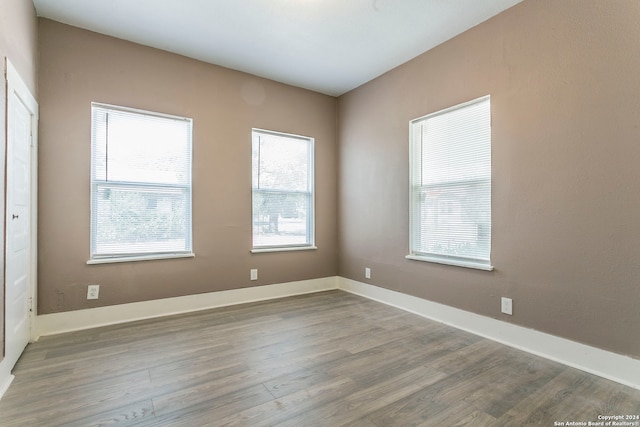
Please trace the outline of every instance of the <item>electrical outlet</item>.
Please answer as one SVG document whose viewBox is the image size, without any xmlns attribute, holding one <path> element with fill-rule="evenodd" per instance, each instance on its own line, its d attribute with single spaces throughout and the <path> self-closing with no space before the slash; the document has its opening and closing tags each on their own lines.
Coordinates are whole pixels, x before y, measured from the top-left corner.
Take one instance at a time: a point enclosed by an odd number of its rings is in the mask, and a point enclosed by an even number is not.
<svg viewBox="0 0 640 427">
<path fill-rule="evenodd" d="M 365 278 L 367 279 L 371 279 L 371 269 L 367 267 L 365 269 Z"/>
<path fill-rule="evenodd" d="M 99 297 L 99 285 L 95 284 L 89 284 L 87 288 L 87 299 L 90 300 L 97 300 Z"/>
<path fill-rule="evenodd" d="M 258 280 L 258 270 L 256 269 L 251 269 L 250 272 L 250 280 L 254 281 L 257 280 Z"/>
<path fill-rule="evenodd" d="M 513 313 L 513 302 L 511 298 L 507 298 L 503 297 L 501 299 L 501 312 L 505 314 L 512 315 Z"/>
</svg>

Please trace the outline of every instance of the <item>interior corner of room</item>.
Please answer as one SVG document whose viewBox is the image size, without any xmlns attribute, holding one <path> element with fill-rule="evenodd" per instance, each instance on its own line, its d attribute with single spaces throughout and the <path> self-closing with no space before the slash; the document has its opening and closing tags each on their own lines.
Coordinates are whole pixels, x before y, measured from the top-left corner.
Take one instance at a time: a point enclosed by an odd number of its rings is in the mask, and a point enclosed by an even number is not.
<svg viewBox="0 0 640 427">
<path fill-rule="evenodd" d="M 10 184 L 14 162 L 21 160 L 9 145 L 12 96 L 21 103 L 35 145 L 27 148 L 28 176 L 33 185 L 27 199 L 26 241 L 33 251 L 23 269 L 30 279 L 27 295 L 18 295 L 26 304 L 28 338 L 235 304 L 338 289 L 391 305 L 640 389 L 640 256 L 639 137 L 640 91 L 639 9 L 636 0 L 620 0 L 606 7 L 599 1 L 526 0 L 426 52 L 344 93 L 333 95 L 278 82 L 40 17 L 30 0 L 6 0 L 0 12 L 0 51 L 5 77 L 0 85 L 0 173 Z M 90 251 L 91 102 L 157 112 L 193 119 L 192 200 L 193 250 L 179 257 L 128 262 L 87 262 Z M 410 253 L 410 123 L 415 119 L 488 95 L 491 99 L 490 264 L 469 268 L 440 261 L 426 263 Z M 315 220 L 311 242 L 276 252 L 251 248 L 252 131 L 257 128 L 308 138 L 314 145 Z M 4 343 L 0 368 L 0 397 L 8 389 L 17 357 L 7 323 L 15 309 L 7 287 L 22 277 L 18 271 L 0 285 L 0 332 Z M 18 200 L 8 185 L 1 209 L 9 225 L 2 231 L 5 271 L 12 275 L 15 236 L 24 236 L 10 225 L 19 223 Z"/>
</svg>

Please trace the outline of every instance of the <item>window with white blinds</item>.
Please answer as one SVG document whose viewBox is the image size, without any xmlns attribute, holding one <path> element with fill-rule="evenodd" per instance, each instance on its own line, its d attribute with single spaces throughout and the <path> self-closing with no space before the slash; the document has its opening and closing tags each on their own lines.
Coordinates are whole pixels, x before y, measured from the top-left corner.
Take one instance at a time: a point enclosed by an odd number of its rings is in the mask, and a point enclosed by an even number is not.
<svg viewBox="0 0 640 427">
<path fill-rule="evenodd" d="M 410 230 L 410 254 L 407 258 L 488 270 L 493 268 L 490 263 L 491 241 L 491 118 L 490 97 L 487 96 L 410 121 L 411 146 Z"/>
<path fill-rule="evenodd" d="M 91 191 L 91 260 L 124 260 L 134 258 L 184 256 L 192 253 L 191 208 L 191 187 L 192 119 L 101 104 L 92 103 Z"/>
<path fill-rule="evenodd" d="M 313 170 L 314 142 L 313 138 L 262 130 L 252 129 L 252 205 L 253 251 L 270 250 L 289 250 L 314 248 L 314 177 Z"/>
</svg>

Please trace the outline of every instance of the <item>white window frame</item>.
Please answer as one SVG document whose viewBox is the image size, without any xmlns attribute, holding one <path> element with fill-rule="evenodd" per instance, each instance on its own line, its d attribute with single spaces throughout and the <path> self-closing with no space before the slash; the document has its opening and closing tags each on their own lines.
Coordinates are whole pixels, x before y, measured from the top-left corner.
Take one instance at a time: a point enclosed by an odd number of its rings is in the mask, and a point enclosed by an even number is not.
<svg viewBox="0 0 640 427">
<path fill-rule="evenodd" d="M 490 96 L 485 96 L 480 98 L 451 107 L 410 121 L 410 225 L 409 234 L 410 245 L 408 259 L 490 271 L 494 268 L 491 264 L 490 256 L 491 252 L 491 197 L 488 198 L 489 220 L 488 252 L 485 257 L 470 257 L 424 251 L 420 238 L 424 226 L 421 221 L 419 196 L 429 186 L 423 185 L 421 180 L 423 152 L 423 147 L 421 125 L 431 118 L 442 115 L 480 103 L 489 102 L 489 110 L 490 112 Z M 491 173 L 488 178 L 468 178 L 467 183 L 489 183 L 489 193 L 491 193 Z M 460 181 L 449 183 L 438 185 L 460 185 Z M 489 169 L 491 168 L 490 161 L 491 154 L 489 151 Z M 489 112 L 489 127 L 491 122 L 491 113 Z"/>
<path fill-rule="evenodd" d="M 92 102 L 91 107 L 92 114 L 91 133 L 91 206 L 90 213 L 91 217 L 90 236 L 90 258 L 86 264 L 97 264 L 164 259 L 194 257 L 192 234 L 192 130 L 193 122 L 191 118 L 184 117 L 114 105 Z M 136 115 L 150 116 L 156 118 L 183 121 L 188 122 L 188 154 L 185 160 L 189 174 L 187 184 L 176 184 L 120 181 L 110 180 L 96 180 L 95 164 L 96 158 L 94 151 L 96 142 L 95 115 L 98 110 L 109 112 L 129 113 Z M 108 253 L 97 253 L 96 249 L 97 219 L 96 199 L 98 192 L 98 188 L 105 187 L 121 187 L 164 190 L 173 189 L 185 192 L 187 199 L 185 244 L 185 250 L 179 251 L 162 251 L 154 252 L 150 251 L 112 254 Z"/>
<path fill-rule="evenodd" d="M 253 207 L 254 205 L 254 195 L 258 192 L 268 192 L 273 190 L 266 188 L 257 187 L 254 185 L 258 180 L 255 174 L 257 170 L 259 175 L 259 165 L 257 168 L 252 154 L 252 248 L 250 253 L 273 252 L 288 251 L 311 250 L 318 249 L 315 245 L 315 191 L 314 176 L 315 140 L 311 137 L 262 129 L 252 128 L 252 153 L 256 143 L 259 143 L 259 136 L 274 136 L 304 141 L 308 144 L 307 175 L 307 190 L 303 192 L 296 190 L 289 191 L 292 193 L 302 193 L 306 194 L 309 200 L 309 212 L 307 213 L 306 228 L 306 243 L 297 243 L 274 245 L 256 245 L 254 240 L 255 214 Z M 287 191 L 281 189 L 272 191 L 286 192 Z"/>
</svg>

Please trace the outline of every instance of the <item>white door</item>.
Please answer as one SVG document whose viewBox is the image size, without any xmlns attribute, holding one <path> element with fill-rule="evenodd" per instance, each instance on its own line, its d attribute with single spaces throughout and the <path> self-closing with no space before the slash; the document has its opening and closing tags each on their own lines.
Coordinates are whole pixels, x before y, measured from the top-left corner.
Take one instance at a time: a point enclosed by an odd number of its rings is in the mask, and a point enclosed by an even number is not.
<svg viewBox="0 0 640 427">
<path fill-rule="evenodd" d="M 32 281 L 35 270 L 32 243 L 32 152 L 35 148 L 37 116 L 37 104 L 11 64 L 7 60 L 7 138 L 6 179 L 5 282 L 5 303 L 6 327 L 5 331 L 6 357 L 10 366 L 14 365 L 29 341 L 31 332 L 31 308 L 33 292 Z"/>
</svg>

